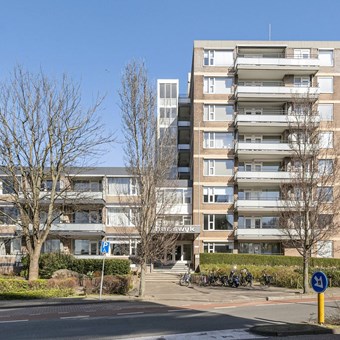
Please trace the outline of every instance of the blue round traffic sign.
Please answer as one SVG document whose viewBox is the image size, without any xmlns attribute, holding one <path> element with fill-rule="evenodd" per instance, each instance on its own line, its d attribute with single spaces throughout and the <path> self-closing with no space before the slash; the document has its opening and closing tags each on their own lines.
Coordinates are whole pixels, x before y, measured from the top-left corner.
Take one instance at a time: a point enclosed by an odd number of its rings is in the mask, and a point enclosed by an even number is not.
<svg viewBox="0 0 340 340">
<path fill-rule="evenodd" d="M 326 275 L 322 272 L 321 271 L 313 273 L 311 280 L 311 284 L 314 291 L 318 293 L 322 293 L 327 289 L 328 285 L 328 279 Z"/>
</svg>

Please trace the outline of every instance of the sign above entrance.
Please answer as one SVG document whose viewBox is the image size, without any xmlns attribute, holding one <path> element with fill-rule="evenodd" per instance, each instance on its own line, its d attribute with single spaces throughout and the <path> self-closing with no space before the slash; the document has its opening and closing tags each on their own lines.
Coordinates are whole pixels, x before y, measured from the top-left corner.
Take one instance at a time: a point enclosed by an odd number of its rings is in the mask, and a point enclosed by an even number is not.
<svg viewBox="0 0 340 340">
<path fill-rule="evenodd" d="M 174 227 L 168 226 L 156 226 L 155 228 L 155 232 L 162 233 L 172 233 L 191 234 L 196 234 L 200 233 L 200 226 L 198 225 L 186 225 L 182 226 L 172 226 Z"/>
</svg>

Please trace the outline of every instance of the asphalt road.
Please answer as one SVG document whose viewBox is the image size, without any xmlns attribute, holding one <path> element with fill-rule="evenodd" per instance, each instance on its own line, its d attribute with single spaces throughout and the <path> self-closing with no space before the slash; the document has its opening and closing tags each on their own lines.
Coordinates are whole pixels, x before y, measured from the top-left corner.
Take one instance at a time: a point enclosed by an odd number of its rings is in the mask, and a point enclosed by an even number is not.
<svg viewBox="0 0 340 340">
<path fill-rule="evenodd" d="M 293 323 L 306 322 L 316 318 L 317 309 L 315 302 L 307 301 L 262 301 L 233 304 L 206 304 L 191 306 L 175 307 L 149 302 L 132 302 L 122 301 L 82 304 L 75 304 L 55 306 L 41 306 L 33 307 L 0 309 L 0 339 L 99 339 L 116 339 L 145 337 L 193 332 L 201 332 L 221 330 L 244 330 L 256 325 L 283 323 Z M 329 302 L 327 306 L 327 313 L 337 313 L 339 309 L 335 302 Z M 249 334 L 249 339 L 253 336 Z"/>
</svg>

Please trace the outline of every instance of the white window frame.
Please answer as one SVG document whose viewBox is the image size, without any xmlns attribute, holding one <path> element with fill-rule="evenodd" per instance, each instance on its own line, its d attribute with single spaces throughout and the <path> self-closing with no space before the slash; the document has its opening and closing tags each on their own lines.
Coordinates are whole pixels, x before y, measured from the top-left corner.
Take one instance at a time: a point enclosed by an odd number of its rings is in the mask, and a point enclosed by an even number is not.
<svg viewBox="0 0 340 340">
<path fill-rule="evenodd" d="M 330 103 L 320 103 L 322 104 L 318 104 L 318 110 L 320 118 L 320 121 L 333 121 L 334 117 L 334 104 Z M 320 109 L 323 108 L 325 109 Z"/>
<path fill-rule="evenodd" d="M 320 66 L 333 66 L 334 64 L 334 50 L 330 49 L 319 49 L 319 54 L 318 58 L 320 62 Z M 324 52 L 328 52 L 330 56 L 331 54 L 330 62 L 328 62 L 329 58 L 320 58 L 320 54 L 327 54 Z"/>
<path fill-rule="evenodd" d="M 334 78 L 331 76 L 324 77 L 322 76 L 318 76 L 318 86 L 321 94 L 322 93 L 334 93 Z M 328 84 L 324 83 L 324 85 L 327 85 L 327 89 L 322 89 L 322 86 L 320 86 L 320 80 L 330 80 L 330 83 Z"/>
<path fill-rule="evenodd" d="M 310 77 L 306 76 L 294 76 L 294 86 L 297 87 L 310 87 Z"/>
<path fill-rule="evenodd" d="M 215 52 L 214 50 L 204 50 L 203 62 L 203 66 L 214 66 Z M 206 64 L 206 60 L 208 61 Z"/>
<path fill-rule="evenodd" d="M 303 59 L 309 59 L 310 57 L 310 49 L 294 49 L 294 58 Z"/>
<path fill-rule="evenodd" d="M 319 141 L 320 143 L 320 148 L 326 149 L 330 149 L 333 148 L 334 142 L 334 135 L 333 131 L 323 131 L 321 132 L 320 133 Z"/>
</svg>

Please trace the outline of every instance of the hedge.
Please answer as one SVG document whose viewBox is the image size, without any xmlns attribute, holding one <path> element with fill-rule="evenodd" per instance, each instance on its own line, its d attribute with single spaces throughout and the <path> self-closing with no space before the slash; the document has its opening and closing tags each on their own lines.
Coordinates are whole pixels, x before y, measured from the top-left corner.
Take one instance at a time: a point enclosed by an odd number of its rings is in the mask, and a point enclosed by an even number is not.
<svg viewBox="0 0 340 340">
<path fill-rule="evenodd" d="M 85 275 L 90 272 L 101 272 L 102 268 L 103 260 L 101 259 L 78 259 L 71 255 L 64 254 L 58 253 L 51 253 L 47 254 L 41 254 L 39 261 L 39 273 L 41 278 L 50 278 L 54 272 L 60 269 L 66 269 L 74 271 Z M 105 259 L 105 268 L 104 275 L 126 275 L 130 273 L 130 261 L 125 259 Z M 23 260 L 23 269 L 26 274 L 28 269 L 29 263 L 29 258 L 25 257 Z"/>
<path fill-rule="evenodd" d="M 200 265 L 211 264 L 219 264 L 242 265 L 256 265 L 279 266 L 302 266 L 303 262 L 302 257 L 294 256 L 268 255 L 240 254 L 211 253 L 201 253 L 200 256 Z M 328 258 L 310 258 L 310 267 L 320 267 L 324 268 L 329 267 L 340 267 L 340 259 Z"/>
</svg>

